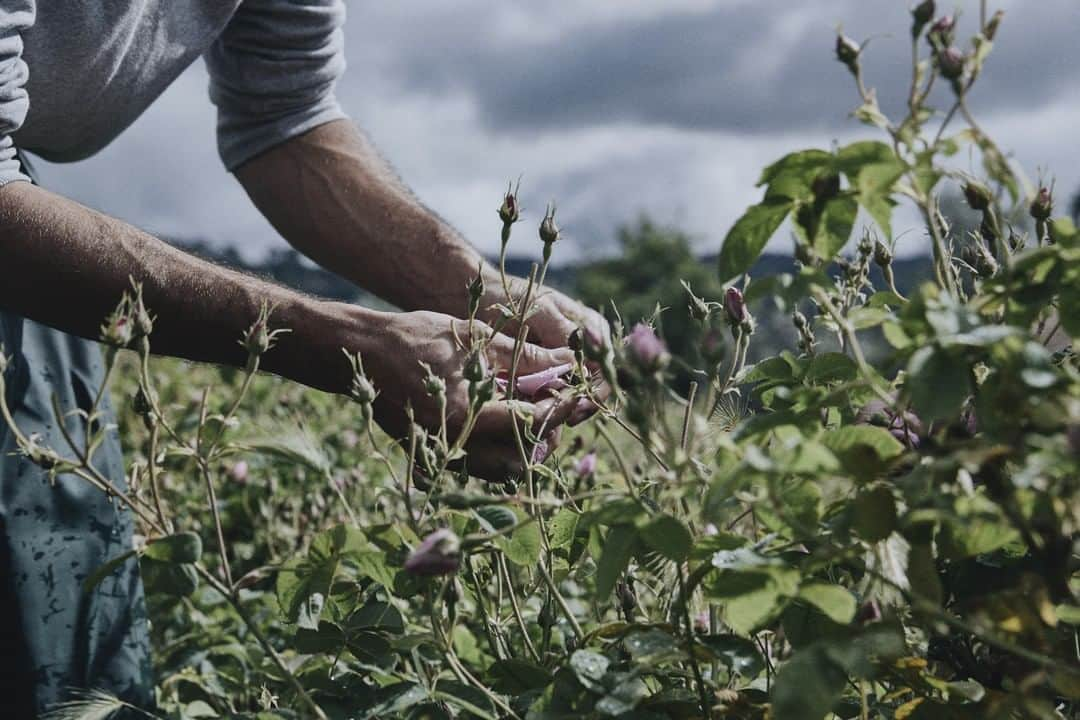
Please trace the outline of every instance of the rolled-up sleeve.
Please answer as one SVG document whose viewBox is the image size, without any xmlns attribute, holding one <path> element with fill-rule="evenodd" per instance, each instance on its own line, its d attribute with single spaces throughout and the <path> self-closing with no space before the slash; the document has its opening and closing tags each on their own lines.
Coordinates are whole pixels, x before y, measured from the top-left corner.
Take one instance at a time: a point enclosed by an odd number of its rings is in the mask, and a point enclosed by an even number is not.
<svg viewBox="0 0 1080 720">
<path fill-rule="evenodd" d="M 343 24 L 345 19 L 345 0 L 244 0 L 223 33 L 205 55 L 210 77 L 210 95 L 218 110 L 217 132 L 219 153 L 226 167 L 231 171 L 259 153 L 327 122 L 346 117 L 335 97 L 335 85 L 345 69 Z"/>
<path fill-rule="evenodd" d="M 31 181 L 21 170 L 12 135 L 23 126 L 29 107 L 29 97 L 25 88 L 29 75 L 28 67 L 23 58 L 23 33 L 33 25 L 35 14 L 35 0 L 0 0 L 0 186 L 16 181 Z"/>
</svg>

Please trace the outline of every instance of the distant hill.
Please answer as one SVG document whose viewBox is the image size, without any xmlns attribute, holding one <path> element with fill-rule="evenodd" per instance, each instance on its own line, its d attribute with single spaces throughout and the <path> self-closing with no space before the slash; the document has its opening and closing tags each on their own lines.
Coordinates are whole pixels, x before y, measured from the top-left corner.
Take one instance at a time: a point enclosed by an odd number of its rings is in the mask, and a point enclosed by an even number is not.
<svg viewBox="0 0 1080 720">
<path fill-rule="evenodd" d="M 263 260 L 254 263 L 247 261 L 232 248 L 221 249 L 199 240 L 182 239 L 171 241 L 174 245 L 205 259 L 245 272 L 269 279 L 308 294 L 328 299 L 369 305 L 380 304 L 373 296 L 334 274 L 316 265 L 291 248 L 275 249 Z M 930 260 L 924 256 L 896 260 L 894 270 L 899 290 L 905 292 L 921 281 L 929 278 L 931 271 Z M 762 256 L 751 272 L 751 277 L 764 277 L 794 270 L 793 259 L 787 254 L 768 253 Z M 548 268 L 548 284 L 561 289 L 573 288 L 578 274 L 588 265 L 561 265 Z M 507 270 L 511 275 L 528 276 L 534 259 L 525 257 L 509 257 L 507 261 Z M 700 261 L 708 267 L 716 267 L 717 255 L 705 255 Z M 880 276 L 875 276 L 875 285 L 882 286 Z"/>
</svg>

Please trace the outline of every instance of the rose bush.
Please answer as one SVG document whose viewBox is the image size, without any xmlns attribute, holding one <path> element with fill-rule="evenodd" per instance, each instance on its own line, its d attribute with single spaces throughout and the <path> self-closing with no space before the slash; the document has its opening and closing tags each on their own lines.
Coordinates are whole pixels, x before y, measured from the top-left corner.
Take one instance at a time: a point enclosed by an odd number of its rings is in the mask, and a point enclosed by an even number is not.
<svg viewBox="0 0 1080 720">
<path fill-rule="evenodd" d="M 1080 712 L 1078 525 L 1080 521 L 1080 379 L 1073 338 L 1080 334 L 1080 234 L 1069 220 L 1054 218 L 1051 187 L 1028 188 L 966 104 L 1001 25 L 1001 14 L 980 18 L 967 50 L 958 49 L 962 24 L 925 1 L 912 10 L 913 75 L 904 118 L 886 118 L 861 71 L 867 44 L 839 36 L 836 55 L 853 76 L 861 103 L 854 116 L 884 133 L 884 140 L 790 153 L 762 171 L 763 198 L 737 221 L 721 247 L 718 272 L 727 289 L 716 300 L 687 294 L 686 312 L 711 344 L 685 396 L 670 387 L 673 358 L 652 328 L 664 315 L 615 323 L 610 339 L 585 328 L 574 340 L 576 363 L 537 375 L 492 374 L 483 361 L 483 337 L 473 337 L 475 362 L 463 369 L 473 410 L 492 397 L 566 396 L 596 416 L 552 453 L 529 424 L 516 427 L 524 473 L 497 486 L 470 479 L 461 439 L 413 423 L 407 437 L 390 439 L 374 431 L 370 406 L 377 392 L 354 357 L 354 405 L 255 375 L 278 330 L 267 311 L 245 339 L 251 360 L 242 374 L 148 359 L 151 319 L 136 288 L 103 329 L 103 340 L 138 352 L 109 354 L 118 393 L 135 399 L 120 420 L 130 450 L 131 491 L 120 494 L 77 448 L 45 448 L 20 435 L 23 451 L 55 473 L 74 473 L 114 494 L 136 514 L 146 542 L 86 580 L 89 587 L 133 554 L 140 559 L 151 605 L 161 715 L 170 717 L 497 718 L 779 718 L 1069 718 Z M 903 202 L 919 211 L 933 253 L 934 279 L 903 296 L 891 279 L 893 208 Z M 767 297 L 791 316 L 798 343 L 750 366 L 755 307 Z M 552 206 L 539 228 L 545 259 L 511 307 L 495 309 L 522 342 L 558 232 Z M 796 272 L 747 281 L 746 272 L 785 221 L 795 235 Z M 982 224 L 964 237 L 941 214 L 937 196 L 961 188 Z M 500 206 L 503 252 L 521 215 L 515 188 Z M 969 145 L 982 156 L 983 178 L 960 172 L 948 160 Z M 937 123 L 927 103 L 938 79 L 946 82 L 950 106 Z M 889 355 L 871 366 L 863 345 L 884 337 Z M 1035 221 L 1030 236 L 1012 230 L 1025 212 Z M 436 402 L 446 385 L 433 376 L 426 385 Z M 882 268 L 885 288 L 871 284 L 871 264 Z M 471 311 L 476 316 L 484 288 L 473 285 Z M 217 382 L 223 372 L 225 393 L 194 390 Z M 602 380 L 614 391 L 605 401 L 594 390 Z M 860 208 L 874 226 L 855 228 Z"/>
</svg>

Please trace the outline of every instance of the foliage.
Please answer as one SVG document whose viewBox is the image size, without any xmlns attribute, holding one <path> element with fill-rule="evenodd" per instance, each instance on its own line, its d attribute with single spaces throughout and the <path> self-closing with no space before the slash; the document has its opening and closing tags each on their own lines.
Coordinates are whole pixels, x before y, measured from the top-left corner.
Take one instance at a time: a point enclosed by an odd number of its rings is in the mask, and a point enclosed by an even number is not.
<svg viewBox="0 0 1080 720">
<path fill-rule="evenodd" d="M 965 102 L 987 56 L 1001 17 L 982 18 L 969 55 L 954 50 L 955 25 L 915 8 L 913 80 L 905 119 L 888 120 L 862 77 L 859 44 L 842 37 L 838 56 L 855 78 L 862 102 L 856 116 L 884 131 L 887 141 L 791 153 L 762 172 L 763 200 L 734 225 L 719 256 L 722 280 L 742 275 L 786 218 L 799 238 L 795 271 L 724 288 L 704 278 L 667 311 L 725 331 L 725 361 L 698 369 L 684 396 L 672 391 L 670 357 L 646 325 L 577 339 L 578 362 L 559 392 L 601 404 L 599 415 L 549 458 L 532 452 L 541 439 L 526 422 L 517 430 L 525 474 L 501 486 L 485 486 L 458 470 L 462 439 L 416 426 L 397 443 L 372 431 L 369 388 L 358 360 L 353 406 L 254 375 L 273 334 L 266 314 L 246 337 L 250 363 L 217 393 L 196 391 L 214 380 L 213 371 L 148 361 L 148 316 L 136 290 L 105 328 L 106 339 L 135 348 L 139 357 L 110 351 L 119 394 L 136 399 L 120 420 L 131 449 L 133 490 L 118 497 L 137 515 L 147 540 L 137 548 L 151 598 L 161 712 L 171 717 L 498 718 L 857 718 L 1068 718 L 1080 709 L 1078 526 L 1080 522 L 1080 383 L 1073 339 L 1080 333 L 1080 234 L 1070 220 L 1053 218 L 1049 189 L 1027 195 L 1005 156 L 977 125 Z M 902 201 L 920 211 L 933 247 L 934 278 L 903 296 L 891 278 L 891 209 Z M 767 295 L 792 310 L 798 346 L 749 364 L 755 324 L 746 302 Z M 77 441 L 67 450 L 47 448 L 20 434 L 22 451 L 53 473 L 73 473 L 117 495 Z M 961 237 L 938 211 L 937 194 L 957 184 L 981 217 L 978 230 Z M 981 152 L 986 177 L 973 178 L 948 167 L 948 158 L 969 143 Z M 950 84 L 955 106 L 930 133 L 929 86 Z M 890 356 L 871 366 L 862 343 L 874 331 L 889 340 Z M 513 190 L 502 206 L 504 247 L 519 216 Z M 471 380 L 477 407 L 490 397 L 494 380 L 480 371 Z M 858 207 L 875 220 L 845 256 Z M 536 288 L 505 307 L 507 317 L 527 318 Z M 1007 219 L 1025 211 L 1033 217 L 1033 235 L 1011 233 Z M 629 282 L 646 268 L 631 264 L 607 279 Z M 138 332 L 117 338 L 117 317 L 135 319 Z M 606 403 L 595 394 L 599 376 L 616 390 Z M 651 252 L 648 231 L 631 251 Z M 870 280 L 874 263 L 883 271 L 881 288 Z M 825 351 L 818 336 L 835 338 L 835 351 Z M 958 116 L 966 128 L 946 134 Z"/>
</svg>

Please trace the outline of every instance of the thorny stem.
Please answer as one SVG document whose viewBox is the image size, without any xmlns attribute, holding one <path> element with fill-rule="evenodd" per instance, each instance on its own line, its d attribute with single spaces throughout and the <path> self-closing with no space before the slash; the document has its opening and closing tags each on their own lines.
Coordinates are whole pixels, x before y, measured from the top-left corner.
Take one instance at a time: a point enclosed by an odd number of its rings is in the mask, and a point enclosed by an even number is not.
<svg viewBox="0 0 1080 720">
<path fill-rule="evenodd" d="M 196 434 L 196 440 L 197 460 L 203 480 L 206 486 L 211 513 L 215 529 L 219 552 L 226 583 L 229 587 L 233 587 L 233 581 L 216 494 L 207 457 L 202 452 L 201 434 L 207 420 L 207 403 L 210 389 L 206 388 L 202 395 L 199 424 Z"/>
<path fill-rule="evenodd" d="M 537 566 L 538 571 L 541 577 L 551 592 L 564 615 L 567 619 L 575 635 L 579 641 L 583 640 L 585 635 L 581 627 L 565 599 L 559 591 L 555 583 L 546 569 L 542 564 Z"/>
<path fill-rule="evenodd" d="M 708 699 L 707 690 L 697 658 L 694 646 L 695 642 L 693 626 L 689 610 L 690 598 L 687 593 L 687 588 L 683 566 L 680 562 L 676 568 L 676 575 L 678 579 L 682 617 L 685 627 L 688 653 L 691 667 L 697 687 L 703 716 L 707 720 L 712 717 L 711 704 Z"/>
<path fill-rule="evenodd" d="M 500 552 L 496 557 L 496 563 L 505 580 L 509 592 L 509 596 L 514 617 L 517 624 L 522 635 L 524 645 L 530 654 L 537 663 L 542 663 L 541 659 L 532 641 L 519 606 L 517 598 L 504 556 Z"/>
</svg>

